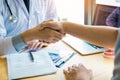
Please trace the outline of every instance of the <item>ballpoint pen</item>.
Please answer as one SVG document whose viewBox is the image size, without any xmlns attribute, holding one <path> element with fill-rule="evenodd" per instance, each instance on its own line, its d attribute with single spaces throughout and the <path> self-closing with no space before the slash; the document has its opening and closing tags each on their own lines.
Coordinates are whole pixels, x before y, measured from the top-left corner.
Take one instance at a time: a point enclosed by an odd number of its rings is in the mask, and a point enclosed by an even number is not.
<svg viewBox="0 0 120 80">
<path fill-rule="evenodd" d="M 30 57 L 32 61 L 33 62 L 34 62 L 34 58 L 30 50 L 29 52 Z"/>
<path fill-rule="evenodd" d="M 34 58 L 31 52 L 33 51 L 31 49 L 31 51 L 27 48 L 29 47 L 26 47 L 22 49 L 18 52 L 21 53 L 25 51 L 28 52 L 32 61 L 34 62 Z"/>
</svg>

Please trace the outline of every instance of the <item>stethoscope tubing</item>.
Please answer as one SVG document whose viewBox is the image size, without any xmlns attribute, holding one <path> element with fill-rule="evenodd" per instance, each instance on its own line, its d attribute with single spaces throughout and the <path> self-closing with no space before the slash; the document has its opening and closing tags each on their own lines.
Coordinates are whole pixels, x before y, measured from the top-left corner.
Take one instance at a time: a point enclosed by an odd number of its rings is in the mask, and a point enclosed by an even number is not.
<svg viewBox="0 0 120 80">
<path fill-rule="evenodd" d="M 14 23 L 18 22 L 17 21 L 17 17 L 13 15 L 12 11 L 11 10 L 7 0 L 5 0 L 5 2 L 7 6 L 10 13 L 10 15 L 9 20 Z"/>
<path fill-rule="evenodd" d="M 9 5 L 7 0 L 5 0 L 7 6 L 10 12 L 11 16 L 13 15 Z"/>
</svg>

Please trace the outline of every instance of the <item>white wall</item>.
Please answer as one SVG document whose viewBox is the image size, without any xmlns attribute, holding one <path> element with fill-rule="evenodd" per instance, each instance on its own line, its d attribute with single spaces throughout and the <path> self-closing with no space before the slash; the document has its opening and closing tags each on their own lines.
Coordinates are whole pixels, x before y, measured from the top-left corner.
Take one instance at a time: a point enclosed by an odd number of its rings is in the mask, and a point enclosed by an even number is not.
<svg viewBox="0 0 120 80">
<path fill-rule="evenodd" d="M 96 3 L 99 4 L 109 5 L 114 6 L 120 6 L 120 0 L 96 0 Z"/>
<path fill-rule="evenodd" d="M 83 24 L 84 22 L 84 0 L 55 0 L 56 5 L 58 13 L 58 16 L 61 18 L 67 18 L 68 21 L 70 21 Z"/>
</svg>

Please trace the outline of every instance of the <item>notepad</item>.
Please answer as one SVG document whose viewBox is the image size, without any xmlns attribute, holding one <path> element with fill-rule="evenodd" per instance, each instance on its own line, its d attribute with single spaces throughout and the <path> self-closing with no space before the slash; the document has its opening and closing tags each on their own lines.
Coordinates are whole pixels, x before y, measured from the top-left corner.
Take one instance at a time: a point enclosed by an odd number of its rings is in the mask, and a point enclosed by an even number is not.
<svg viewBox="0 0 120 80">
<path fill-rule="evenodd" d="M 23 78 L 35 76 L 50 74 L 55 73 L 57 70 L 53 62 L 48 54 L 48 52 L 44 50 L 39 50 L 41 51 L 34 52 L 33 51 L 31 55 L 30 54 L 26 52 L 24 53 L 16 53 L 8 55 L 7 56 L 8 72 L 8 74 L 9 80 L 14 79 Z M 38 60 L 37 61 L 33 61 L 33 59 L 34 57 L 34 60 Z M 31 56 L 32 55 L 33 55 L 33 57 L 32 59 Z"/>
</svg>

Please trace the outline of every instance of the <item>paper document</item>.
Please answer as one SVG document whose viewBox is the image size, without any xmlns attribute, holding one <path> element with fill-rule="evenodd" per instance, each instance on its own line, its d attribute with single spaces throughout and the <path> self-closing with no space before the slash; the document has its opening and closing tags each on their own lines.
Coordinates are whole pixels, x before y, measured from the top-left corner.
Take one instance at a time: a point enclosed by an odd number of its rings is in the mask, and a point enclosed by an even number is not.
<svg viewBox="0 0 120 80">
<path fill-rule="evenodd" d="M 27 53 L 18 53 L 7 55 L 8 70 L 8 74 L 9 80 L 14 79 L 29 77 L 43 75 L 48 74 L 55 73 L 57 70 L 49 55 L 48 56 L 48 52 L 44 50 L 39 50 L 41 51 L 33 52 L 30 54 L 26 52 Z M 34 57 L 31 57 L 32 56 Z"/>
</svg>

